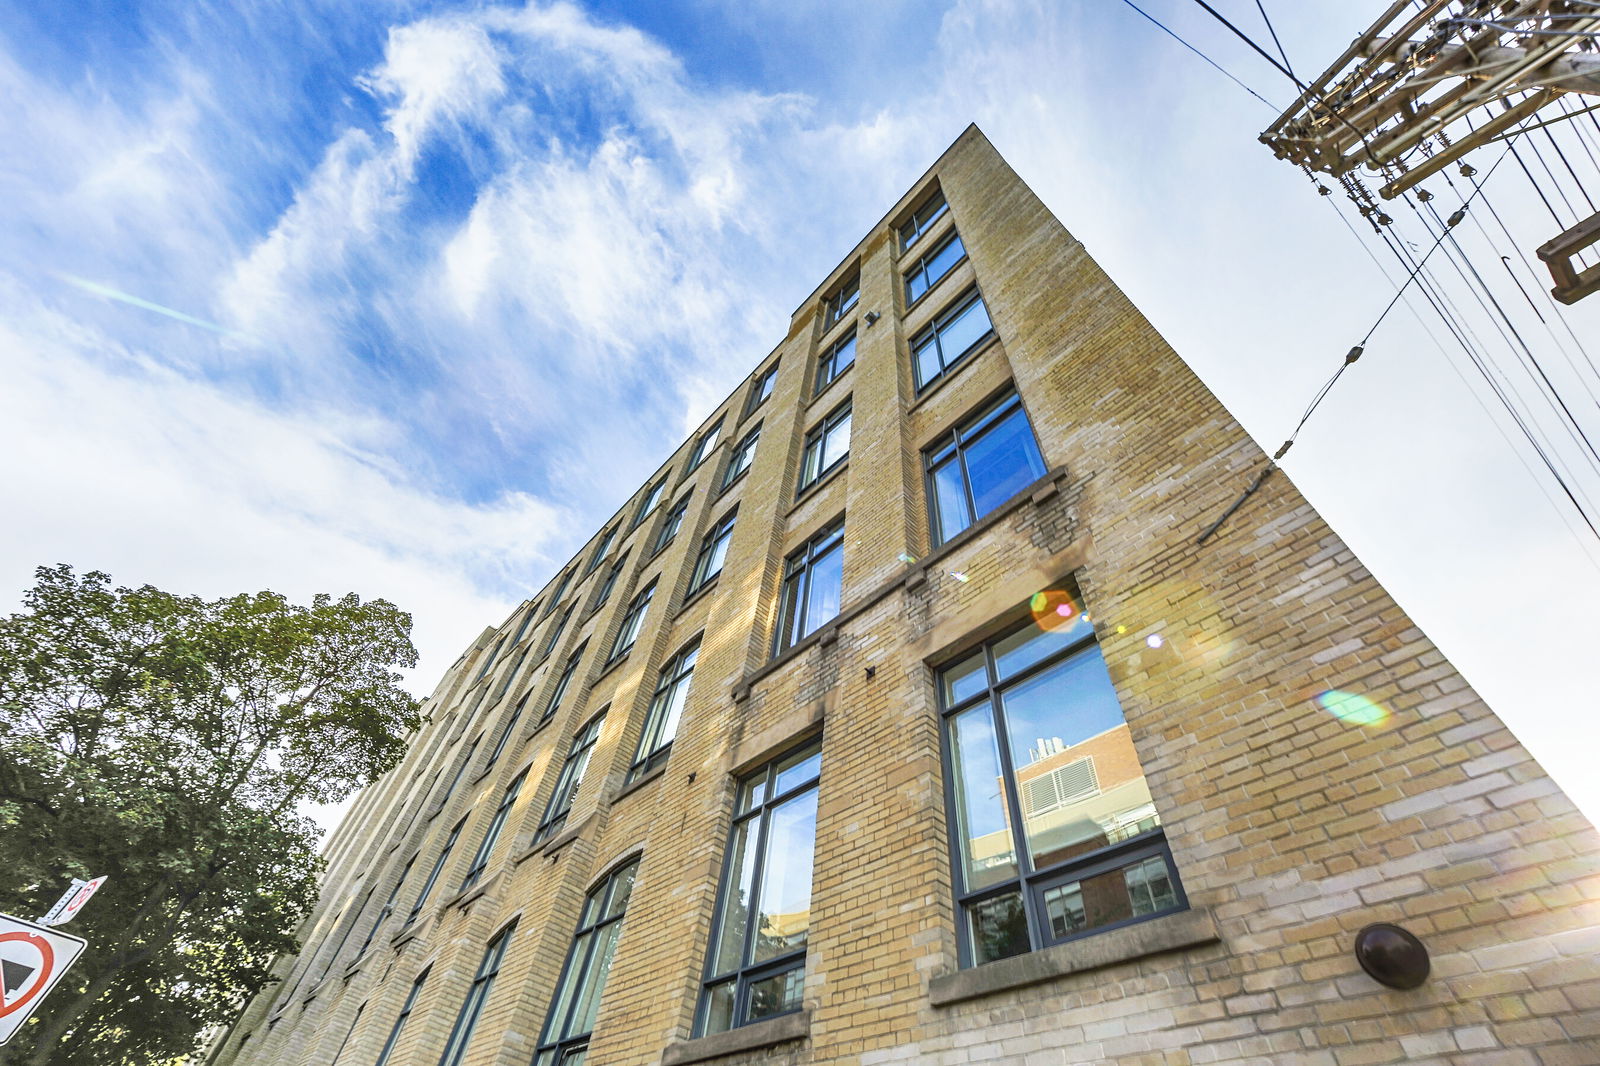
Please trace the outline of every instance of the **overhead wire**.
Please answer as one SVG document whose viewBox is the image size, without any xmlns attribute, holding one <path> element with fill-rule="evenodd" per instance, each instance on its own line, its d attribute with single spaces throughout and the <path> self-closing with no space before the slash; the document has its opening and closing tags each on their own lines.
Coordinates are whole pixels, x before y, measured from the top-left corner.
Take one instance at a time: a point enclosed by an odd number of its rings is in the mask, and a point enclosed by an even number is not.
<svg viewBox="0 0 1600 1066">
<path fill-rule="evenodd" d="M 1203 52 L 1130 0 L 1122 0 L 1125 4 L 1184 46 L 1259 101 L 1275 110 L 1279 108 L 1246 84 Z"/>
</svg>

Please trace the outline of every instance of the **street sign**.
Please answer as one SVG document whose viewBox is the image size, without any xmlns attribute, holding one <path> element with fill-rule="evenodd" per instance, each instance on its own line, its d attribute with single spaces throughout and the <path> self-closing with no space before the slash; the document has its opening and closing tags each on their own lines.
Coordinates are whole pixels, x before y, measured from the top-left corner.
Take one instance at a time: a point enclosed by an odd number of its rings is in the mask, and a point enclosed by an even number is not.
<svg viewBox="0 0 1600 1066">
<path fill-rule="evenodd" d="M 85 948 L 86 940 L 0 913 L 0 1045 L 5 1044 L 19 1029 Z"/>
<path fill-rule="evenodd" d="M 57 926 L 72 920 L 107 878 L 103 875 L 87 882 L 74 877 L 71 887 L 38 923 L 45 926 Z"/>
</svg>

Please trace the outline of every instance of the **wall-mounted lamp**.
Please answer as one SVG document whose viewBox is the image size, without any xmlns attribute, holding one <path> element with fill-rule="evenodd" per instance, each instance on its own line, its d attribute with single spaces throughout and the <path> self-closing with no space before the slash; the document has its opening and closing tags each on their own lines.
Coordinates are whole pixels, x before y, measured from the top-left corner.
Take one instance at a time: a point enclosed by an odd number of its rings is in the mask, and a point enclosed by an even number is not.
<svg viewBox="0 0 1600 1066">
<path fill-rule="evenodd" d="M 866 324 L 869 328 L 877 322 L 881 316 L 879 312 L 875 311 L 869 311 L 864 316 Z"/>
<path fill-rule="evenodd" d="M 1400 989 L 1413 989 L 1423 984 L 1431 971 L 1428 951 L 1417 937 L 1403 928 L 1387 923 L 1375 923 L 1360 929 L 1355 938 L 1355 954 L 1364 971 L 1375 980 L 1388 987 Z"/>
</svg>

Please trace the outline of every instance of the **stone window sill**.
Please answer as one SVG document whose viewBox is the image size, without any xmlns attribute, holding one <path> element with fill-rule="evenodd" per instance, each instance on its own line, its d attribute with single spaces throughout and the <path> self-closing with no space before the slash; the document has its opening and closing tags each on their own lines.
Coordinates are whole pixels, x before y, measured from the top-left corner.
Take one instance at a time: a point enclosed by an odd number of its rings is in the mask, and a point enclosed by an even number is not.
<svg viewBox="0 0 1600 1066">
<path fill-rule="evenodd" d="M 663 776 L 670 761 L 670 759 L 621 788 L 611 799 L 612 804 L 618 803 L 624 798 L 638 791 Z"/>
<path fill-rule="evenodd" d="M 685 598 L 683 603 L 674 615 L 672 620 L 676 622 L 687 610 L 711 592 L 717 586 L 721 571 L 711 576 Z"/>
<path fill-rule="evenodd" d="M 661 1066 L 682 1066 L 724 1056 L 770 1047 L 807 1038 L 810 1030 L 810 1011 L 799 1011 L 712 1035 L 670 1044 L 662 1053 Z"/>
<path fill-rule="evenodd" d="M 795 501 L 787 513 L 791 516 L 819 493 L 823 487 L 831 483 L 849 467 L 849 456 L 848 451 L 845 456 L 836 462 L 831 468 L 819 475 L 817 479 L 800 489 L 796 496 Z"/>
<path fill-rule="evenodd" d="M 943 1006 L 1138 959 L 1151 955 L 1215 943 L 1220 940 L 1213 917 L 1207 909 L 1190 909 L 1018 956 L 935 977 L 930 981 L 929 998 L 933 1006 Z"/>
</svg>

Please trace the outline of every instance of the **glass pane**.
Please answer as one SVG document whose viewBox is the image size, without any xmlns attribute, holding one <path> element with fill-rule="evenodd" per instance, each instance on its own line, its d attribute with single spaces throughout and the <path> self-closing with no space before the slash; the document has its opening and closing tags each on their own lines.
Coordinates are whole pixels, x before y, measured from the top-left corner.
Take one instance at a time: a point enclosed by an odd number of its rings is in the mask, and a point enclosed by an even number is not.
<svg viewBox="0 0 1600 1066">
<path fill-rule="evenodd" d="M 587 1045 L 567 1050 L 561 1060 L 561 1066 L 583 1066 L 587 1056 Z"/>
<path fill-rule="evenodd" d="M 938 347 L 934 333 L 928 333 L 914 350 L 914 355 L 917 374 L 917 383 L 919 387 L 928 383 L 938 376 L 941 370 Z"/>
<path fill-rule="evenodd" d="M 729 981 L 709 989 L 707 993 L 704 1033 L 711 1034 L 726 1031 L 732 1027 L 733 1017 L 734 995 L 736 982 Z"/>
<path fill-rule="evenodd" d="M 1020 893 L 1009 892 L 995 898 L 971 905 L 967 908 L 974 963 L 980 964 L 1027 952 L 1030 948 L 1025 914 Z"/>
<path fill-rule="evenodd" d="M 983 691 L 987 683 L 984 652 L 980 649 L 965 659 L 941 671 L 940 676 L 945 707 L 953 706 Z"/>
<path fill-rule="evenodd" d="M 1017 408 L 967 447 L 966 460 L 977 518 L 987 514 L 1045 473 L 1044 465 L 1031 430 L 1021 409 Z"/>
<path fill-rule="evenodd" d="M 942 278 L 962 257 L 966 253 L 958 236 L 945 244 L 928 262 L 926 271 L 930 284 Z"/>
<path fill-rule="evenodd" d="M 706 578 L 721 572 L 731 537 L 731 529 L 716 539 L 713 545 L 706 569 Z"/>
<path fill-rule="evenodd" d="M 987 701 L 949 720 L 952 773 L 952 790 L 963 879 L 962 892 L 971 892 L 1017 876 L 1017 866 L 1001 784 L 1002 775 L 991 709 Z"/>
<path fill-rule="evenodd" d="M 994 647 L 997 675 L 1003 682 L 1045 658 L 1063 650 L 1091 633 L 1093 628 L 1079 616 L 1074 624 L 1046 629 L 1035 625 L 1029 625 L 995 643 Z"/>
<path fill-rule="evenodd" d="M 740 794 L 735 813 L 743 814 L 765 801 L 767 794 L 766 787 L 767 783 L 766 774 L 761 775 L 748 781 L 741 785 Z"/>
<path fill-rule="evenodd" d="M 820 464 L 822 448 L 822 437 L 819 435 L 807 441 L 803 461 L 801 484 L 806 485 L 815 480 L 821 468 Z"/>
<path fill-rule="evenodd" d="M 813 563 L 808 591 L 808 598 L 803 636 L 812 632 L 836 616 L 840 609 L 842 581 L 842 546 L 836 546 Z"/>
<path fill-rule="evenodd" d="M 938 523 L 937 535 L 940 543 L 953 537 L 965 529 L 970 524 L 965 486 L 961 473 L 959 460 L 953 458 L 933 471 L 932 481 L 935 498 L 935 512 Z"/>
<path fill-rule="evenodd" d="M 616 922 L 599 929 L 594 935 L 597 939 L 590 965 L 583 979 L 583 986 L 576 995 L 576 1007 L 563 1038 L 592 1032 L 607 977 L 611 966 L 616 942 L 622 928 L 622 922 Z"/>
<path fill-rule="evenodd" d="M 664 718 L 655 741 L 656 747 L 674 740 L 678 725 L 690 687 L 690 678 L 686 676 L 674 684 L 667 698 Z"/>
<path fill-rule="evenodd" d="M 1133 918 L 1173 909 L 1177 906 L 1177 897 L 1163 856 L 1153 856 L 1128 866 L 1077 881 L 1051 887 L 1043 893 L 1046 920 L 1052 937 L 1059 939 Z"/>
<path fill-rule="evenodd" d="M 791 756 L 780 764 L 776 774 L 774 794 L 781 795 L 806 781 L 816 778 L 819 773 L 821 756 L 820 747 L 812 747 Z"/>
<path fill-rule="evenodd" d="M 802 967 L 751 983 L 747 1022 L 759 1019 L 800 1009 L 803 989 L 804 971 Z"/>
<path fill-rule="evenodd" d="M 759 962 L 805 947 L 808 932 L 816 822 L 817 792 L 804 793 L 772 810 L 768 841 L 765 851 L 753 962 Z"/>
<path fill-rule="evenodd" d="M 842 420 L 828 430 L 823 448 L 824 457 L 823 462 L 824 467 L 833 465 L 846 456 L 849 450 L 852 413 L 847 411 Z"/>
<path fill-rule="evenodd" d="M 779 649 L 785 648 L 798 641 L 800 620 L 799 613 L 800 593 L 803 586 L 804 573 L 800 572 L 789 577 L 784 584 L 782 611 L 779 628 L 780 638 Z"/>
<path fill-rule="evenodd" d="M 855 357 L 856 339 L 854 333 L 839 345 L 833 358 L 833 373 L 835 377 L 848 367 L 852 365 Z"/>
<path fill-rule="evenodd" d="M 626 908 L 637 873 L 637 863 L 633 863 L 612 876 L 610 894 L 604 916 L 608 918 L 620 915 Z"/>
<path fill-rule="evenodd" d="M 729 877 L 724 886 L 724 894 L 721 905 L 719 938 L 714 946 L 712 972 L 716 974 L 727 973 L 739 967 L 747 928 L 751 888 L 753 883 L 755 858 L 754 831 L 760 820 L 752 818 L 736 827 L 730 841 Z"/>
<path fill-rule="evenodd" d="M 991 330 L 991 325 L 982 300 L 978 298 L 940 329 L 940 343 L 946 364 L 952 362 Z"/>
<path fill-rule="evenodd" d="M 1002 698 L 1027 841 L 1034 868 L 1041 869 L 1111 843 L 1130 816 L 1154 818 L 1150 793 L 1098 647 L 1094 646 L 1003 693 Z"/>
<path fill-rule="evenodd" d="M 918 269 L 907 277 L 907 302 L 913 302 L 929 289 L 928 276 L 919 264 Z"/>
</svg>

